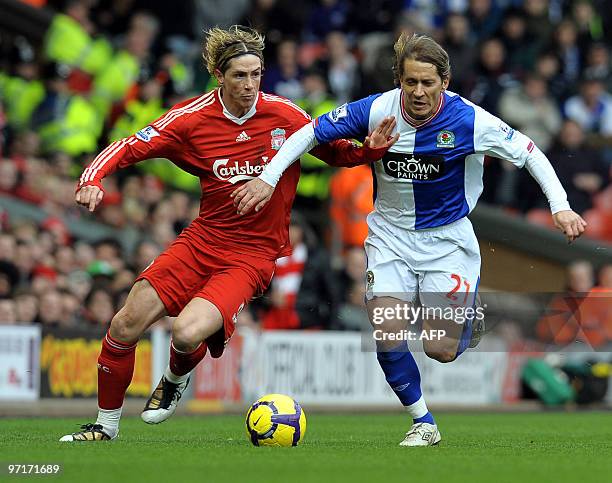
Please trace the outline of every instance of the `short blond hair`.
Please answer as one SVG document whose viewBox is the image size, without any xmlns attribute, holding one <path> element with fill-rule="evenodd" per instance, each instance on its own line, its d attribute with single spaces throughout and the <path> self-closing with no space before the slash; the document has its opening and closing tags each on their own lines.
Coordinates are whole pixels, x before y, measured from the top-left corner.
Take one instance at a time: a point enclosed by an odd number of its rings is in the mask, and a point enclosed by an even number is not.
<svg viewBox="0 0 612 483">
<path fill-rule="evenodd" d="M 250 28 L 237 25 L 233 25 L 226 30 L 218 27 L 212 28 L 205 32 L 205 38 L 202 55 L 208 71 L 212 77 L 217 68 L 223 73 L 228 69 L 230 60 L 241 55 L 249 54 L 256 55 L 261 60 L 262 70 L 264 62 L 263 58 L 264 42 L 264 36 L 255 30 Z"/>
<path fill-rule="evenodd" d="M 451 73 L 449 57 L 447 52 L 434 40 L 430 37 L 423 35 L 402 33 L 394 45 L 395 57 L 393 68 L 395 85 L 399 87 L 403 71 L 404 59 L 410 59 L 434 65 L 438 74 L 442 80 L 449 79 Z"/>
</svg>

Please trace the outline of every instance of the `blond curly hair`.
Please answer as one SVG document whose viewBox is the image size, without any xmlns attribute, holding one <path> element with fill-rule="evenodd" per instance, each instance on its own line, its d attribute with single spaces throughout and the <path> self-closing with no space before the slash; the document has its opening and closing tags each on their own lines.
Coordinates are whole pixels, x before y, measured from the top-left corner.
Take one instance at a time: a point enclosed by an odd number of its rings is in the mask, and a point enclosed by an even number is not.
<svg viewBox="0 0 612 483">
<path fill-rule="evenodd" d="M 227 29 L 222 29 L 218 27 L 212 28 L 205 32 L 202 56 L 206 65 L 208 71 L 212 77 L 217 68 L 223 73 L 228 69 L 230 60 L 241 55 L 248 54 L 255 55 L 260 58 L 263 70 L 263 64 L 264 36 L 258 32 L 247 27 L 237 25 L 233 25 Z"/>
</svg>

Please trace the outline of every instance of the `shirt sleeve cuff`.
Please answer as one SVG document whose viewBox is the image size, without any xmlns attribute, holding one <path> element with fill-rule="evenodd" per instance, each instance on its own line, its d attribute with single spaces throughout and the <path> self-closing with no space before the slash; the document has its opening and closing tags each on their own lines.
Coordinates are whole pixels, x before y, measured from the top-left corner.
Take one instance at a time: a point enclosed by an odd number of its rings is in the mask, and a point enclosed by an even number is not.
<svg viewBox="0 0 612 483">
<path fill-rule="evenodd" d="M 551 201 L 550 204 L 551 213 L 554 215 L 555 214 L 562 211 L 566 211 L 571 210 L 571 208 L 568 201 L 566 200 L 561 200 L 557 201 Z"/>
</svg>

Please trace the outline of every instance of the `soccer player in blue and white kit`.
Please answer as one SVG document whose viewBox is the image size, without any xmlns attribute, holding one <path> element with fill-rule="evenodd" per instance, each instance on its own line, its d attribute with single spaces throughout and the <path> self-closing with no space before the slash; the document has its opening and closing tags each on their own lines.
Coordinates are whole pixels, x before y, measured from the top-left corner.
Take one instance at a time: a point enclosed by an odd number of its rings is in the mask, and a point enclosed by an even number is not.
<svg viewBox="0 0 612 483">
<path fill-rule="evenodd" d="M 233 195 L 239 214 L 260 209 L 269 199 L 283 171 L 295 160 L 316 145 L 341 138 L 363 138 L 385 117 L 395 117 L 399 138 L 384 157 L 373 165 L 375 208 L 368 216 L 369 235 L 365 243 L 367 258 L 367 306 L 372 324 L 386 334 L 399 334 L 409 322 L 399 316 L 387 318 L 381 323 L 379 315 L 387 308 L 397 307 L 400 301 L 416 302 L 417 292 L 422 306 L 437 305 L 445 297 L 449 306 L 474 306 L 478 286 L 481 260 L 477 241 L 467 216 L 474 207 L 481 193 L 484 154 L 505 159 L 520 167 L 526 167 L 539 184 L 548 200 L 555 225 L 572 241 L 583 233 L 586 224 L 582 218 L 570 209 L 565 192 L 547 158 L 530 139 L 479 107 L 447 90 L 450 76 L 449 56 L 441 46 L 427 36 L 402 35 L 395 44 L 395 80 L 399 88 L 343 105 L 303 127 L 288 139 L 260 176 L 234 191 Z M 405 446 L 426 446 L 436 444 L 442 439 L 432 415 L 428 410 L 421 391 L 419 370 L 406 344 L 390 337 L 377 342 L 378 360 L 388 382 L 413 419 L 413 425 L 400 445 Z M 448 336 L 438 340 L 423 340 L 423 347 L 428 356 L 442 362 L 454 361 L 473 341 L 472 319 L 449 320 L 431 318 L 423 321 L 424 330 L 444 327 Z"/>
</svg>

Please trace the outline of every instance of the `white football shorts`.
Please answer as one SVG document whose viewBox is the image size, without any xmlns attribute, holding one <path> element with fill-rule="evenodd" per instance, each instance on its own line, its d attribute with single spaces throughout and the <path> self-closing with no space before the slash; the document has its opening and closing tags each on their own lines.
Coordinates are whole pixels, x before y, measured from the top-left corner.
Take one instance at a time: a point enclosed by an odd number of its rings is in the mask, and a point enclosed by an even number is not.
<svg viewBox="0 0 612 483">
<path fill-rule="evenodd" d="M 378 212 L 371 212 L 367 218 L 369 233 L 365 243 L 367 259 L 366 286 L 366 299 L 388 296 L 409 302 L 415 302 L 418 294 L 420 304 L 426 307 L 450 306 L 473 307 L 479 282 L 481 260 L 479 246 L 470 220 L 466 217 L 444 226 L 420 230 L 409 230 L 390 224 Z"/>
</svg>

